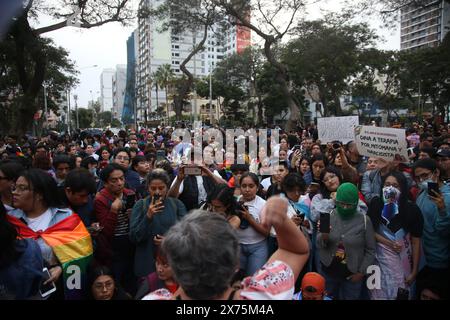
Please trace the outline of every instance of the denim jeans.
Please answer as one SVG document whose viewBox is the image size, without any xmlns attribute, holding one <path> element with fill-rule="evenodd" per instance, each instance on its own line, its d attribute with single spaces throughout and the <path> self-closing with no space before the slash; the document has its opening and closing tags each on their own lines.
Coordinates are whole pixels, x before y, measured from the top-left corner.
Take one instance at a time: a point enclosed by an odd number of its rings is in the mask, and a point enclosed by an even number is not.
<svg viewBox="0 0 450 320">
<path fill-rule="evenodd" d="M 326 289 L 328 296 L 332 296 L 334 300 L 360 300 L 361 298 L 362 286 L 365 280 L 362 280 L 357 282 L 353 282 L 344 278 L 338 278 L 329 276 L 326 272 L 321 273 L 323 274 L 326 280 Z"/>
<path fill-rule="evenodd" d="M 244 276 L 251 276 L 266 263 L 269 257 L 268 254 L 268 247 L 267 240 L 264 240 L 255 244 L 240 244 L 240 269 L 244 271 Z"/>
<path fill-rule="evenodd" d="M 275 237 L 270 236 L 267 238 L 268 248 L 268 256 L 270 257 L 278 248 L 277 238 Z"/>
</svg>

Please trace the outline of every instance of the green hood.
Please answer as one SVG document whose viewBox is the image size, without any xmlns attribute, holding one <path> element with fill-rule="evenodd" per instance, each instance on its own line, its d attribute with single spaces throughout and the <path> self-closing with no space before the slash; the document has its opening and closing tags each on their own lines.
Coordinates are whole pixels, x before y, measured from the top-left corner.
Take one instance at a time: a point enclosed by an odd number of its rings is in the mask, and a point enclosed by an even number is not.
<svg viewBox="0 0 450 320">
<path fill-rule="evenodd" d="M 358 202 L 359 200 L 357 187 L 351 183 L 345 183 L 340 185 L 337 191 L 336 198 L 336 205 L 337 213 L 344 219 L 348 219 L 352 217 L 356 214 Z"/>
</svg>

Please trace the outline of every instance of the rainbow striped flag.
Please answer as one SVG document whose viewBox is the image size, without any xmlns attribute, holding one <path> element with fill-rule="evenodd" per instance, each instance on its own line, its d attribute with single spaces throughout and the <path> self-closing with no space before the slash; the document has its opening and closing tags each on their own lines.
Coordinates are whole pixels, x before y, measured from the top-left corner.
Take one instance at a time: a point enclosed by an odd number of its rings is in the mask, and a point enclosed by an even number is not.
<svg viewBox="0 0 450 320">
<path fill-rule="evenodd" d="M 32 230 L 24 223 L 20 220 L 12 216 L 8 216 L 9 222 L 18 227 L 19 237 L 24 238 L 30 238 L 36 240 L 41 237 L 52 249 L 54 253 L 62 265 L 65 295 L 66 299 L 70 300 L 77 299 L 82 299 L 84 289 L 87 284 L 87 269 L 93 254 L 93 249 L 91 237 L 83 223 L 77 214 L 72 215 L 43 231 L 36 232 Z"/>
</svg>

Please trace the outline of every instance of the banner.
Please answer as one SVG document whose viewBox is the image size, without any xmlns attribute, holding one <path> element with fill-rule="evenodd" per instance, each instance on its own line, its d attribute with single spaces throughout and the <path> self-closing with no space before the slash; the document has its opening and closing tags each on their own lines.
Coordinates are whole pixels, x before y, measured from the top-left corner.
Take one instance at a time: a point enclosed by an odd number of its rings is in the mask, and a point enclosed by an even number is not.
<svg viewBox="0 0 450 320">
<path fill-rule="evenodd" d="M 407 162 L 408 157 L 407 150 L 407 144 L 404 129 L 399 129 L 379 127 L 369 126 L 358 126 L 354 129 L 356 146 L 361 155 L 371 157 L 379 157 L 391 161 L 395 160 L 398 161 Z"/>
<path fill-rule="evenodd" d="M 345 144 L 350 141 L 354 140 L 354 128 L 359 125 L 359 120 L 358 116 L 350 116 L 346 117 L 331 117 L 319 118 L 317 119 L 318 133 L 318 139 L 324 144 L 335 141 L 340 141 Z"/>
</svg>

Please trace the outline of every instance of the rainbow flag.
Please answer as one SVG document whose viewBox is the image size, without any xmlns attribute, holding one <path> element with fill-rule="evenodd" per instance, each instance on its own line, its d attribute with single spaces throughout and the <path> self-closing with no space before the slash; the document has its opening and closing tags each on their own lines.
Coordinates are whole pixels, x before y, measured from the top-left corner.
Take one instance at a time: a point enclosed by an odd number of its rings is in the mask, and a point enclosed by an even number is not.
<svg viewBox="0 0 450 320">
<path fill-rule="evenodd" d="M 92 241 L 89 233 L 81 220 L 77 214 L 73 214 L 63 220 L 42 232 L 36 232 L 32 230 L 24 223 L 20 220 L 12 216 L 8 216 L 9 222 L 18 227 L 19 237 L 24 238 L 30 238 L 36 240 L 41 237 L 52 249 L 54 253 L 62 265 L 65 295 L 66 299 L 72 300 L 82 298 L 84 289 L 87 284 L 87 268 L 92 257 L 93 253 Z"/>
</svg>

